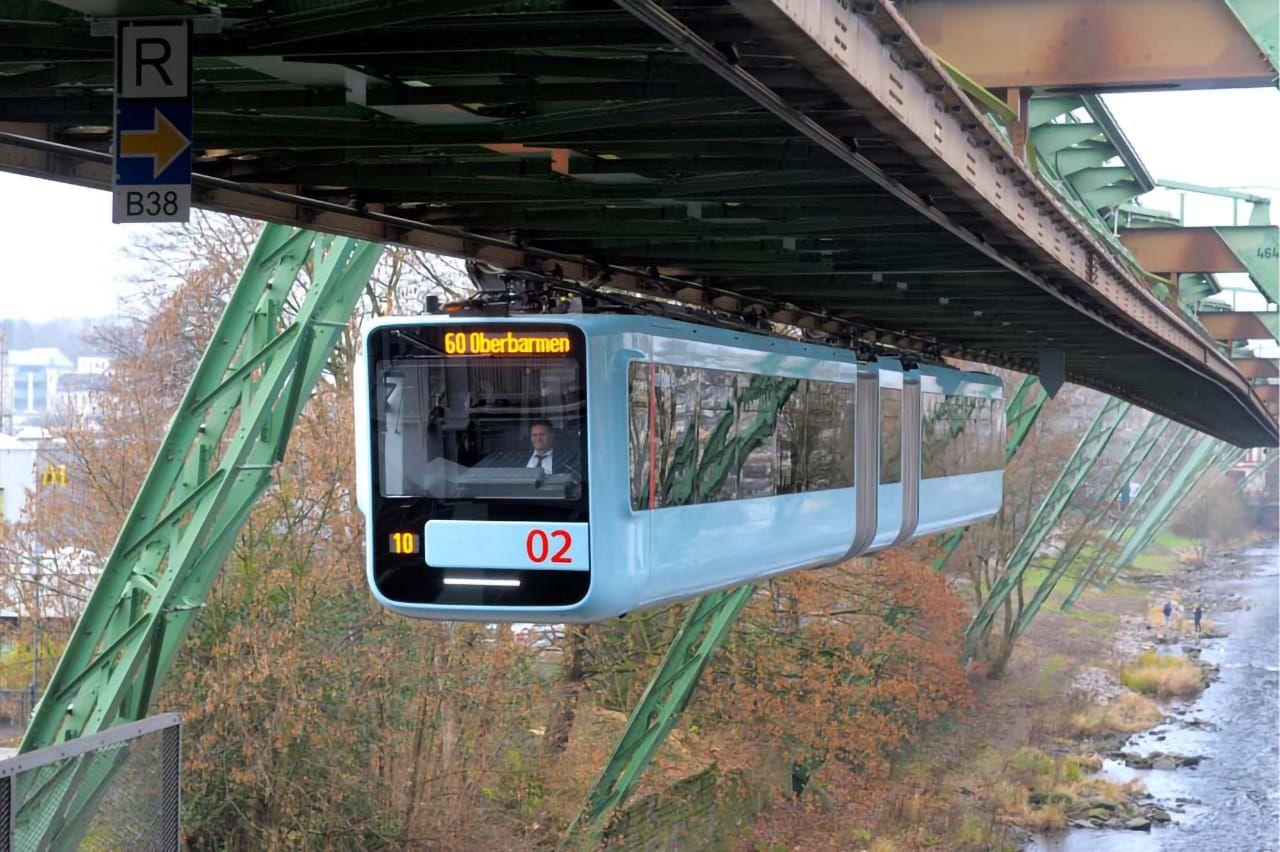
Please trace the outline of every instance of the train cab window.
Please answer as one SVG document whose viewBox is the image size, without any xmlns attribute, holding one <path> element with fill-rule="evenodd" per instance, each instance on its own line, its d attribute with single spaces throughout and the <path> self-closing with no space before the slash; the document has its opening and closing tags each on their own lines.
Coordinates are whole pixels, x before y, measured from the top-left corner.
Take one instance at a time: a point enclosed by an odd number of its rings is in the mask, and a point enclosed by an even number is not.
<svg viewBox="0 0 1280 852">
<path fill-rule="evenodd" d="M 391 334 L 375 358 L 373 380 L 378 389 L 375 422 L 378 492 L 385 497 L 429 498 L 450 509 L 438 509 L 432 516 L 474 520 L 529 519 L 532 507 L 544 507 L 563 520 L 585 520 L 586 436 L 581 334 L 565 327 L 543 332 L 522 327 L 518 336 L 506 331 L 455 331 L 433 327 Z"/>
<path fill-rule="evenodd" d="M 901 461 L 902 439 L 901 420 L 902 390 L 894 388 L 882 388 L 880 392 L 880 420 L 881 438 L 880 459 L 880 484 L 896 484 L 901 481 Z"/>
</svg>

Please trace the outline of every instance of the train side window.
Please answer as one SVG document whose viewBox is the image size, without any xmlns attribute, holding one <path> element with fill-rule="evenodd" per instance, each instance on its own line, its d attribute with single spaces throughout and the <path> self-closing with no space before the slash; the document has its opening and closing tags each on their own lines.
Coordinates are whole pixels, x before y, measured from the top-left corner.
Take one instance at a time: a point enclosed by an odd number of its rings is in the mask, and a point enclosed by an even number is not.
<svg viewBox="0 0 1280 852">
<path fill-rule="evenodd" d="M 922 393 L 922 478 L 937 478 L 947 475 L 946 453 L 950 426 L 947 399 L 944 395 L 937 393 Z"/>
<path fill-rule="evenodd" d="M 853 461 L 854 385 L 830 382 L 809 381 L 806 393 L 805 421 L 806 425 L 806 451 L 804 457 L 805 491 L 813 491 L 853 486 Z"/>
<path fill-rule="evenodd" d="M 807 402 L 805 414 L 807 438 L 804 462 L 806 486 L 805 491 L 817 491 L 834 487 L 834 452 L 836 440 L 835 407 L 831 382 L 808 381 Z"/>
<path fill-rule="evenodd" d="M 893 484 L 901 481 L 901 455 L 902 443 L 901 420 L 902 390 L 894 388 L 882 388 L 880 403 L 880 427 L 881 431 L 880 468 L 879 480 L 881 484 Z"/>
<path fill-rule="evenodd" d="M 752 375 L 739 377 L 738 404 L 738 498 L 743 499 L 776 495 L 778 457 L 778 426 L 779 414 L 798 384 L 799 380 L 775 376 Z"/>
<path fill-rule="evenodd" d="M 836 438 L 834 463 L 835 480 L 832 487 L 853 487 L 855 483 L 854 441 L 855 437 L 855 384 L 833 384 L 836 409 Z"/>
<path fill-rule="evenodd" d="M 688 367 L 669 365 L 656 365 L 654 375 L 654 445 L 655 457 L 653 474 L 655 482 L 653 508 L 687 505 L 695 502 L 694 487 L 697 479 L 698 447 L 696 422 L 699 389 L 698 370 Z"/>
<path fill-rule="evenodd" d="M 987 470 L 990 458 L 991 437 L 990 402 L 987 398 L 978 398 L 975 403 L 974 433 L 974 452 L 973 471 L 978 472 Z"/>
<path fill-rule="evenodd" d="M 700 374 L 698 414 L 698 436 L 699 458 L 695 502 L 699 503 L 724 501 L 736 499 L 738 482 L 737 435 L 737 384 L 740 377 L 745 384 L 747 377 L 730 372 L 717 370 L 702 370 Z"/>
<path fill-rule="evenodd" d="M 629 382 L 628 403 L 628 445 L 631 507 L 635 510 L 650 509 L 649 477 L 651 469 L 649 434 L 651 415 L 651 373 L 654 369 L 653 365 L 640 361 L 630 363 L 628 377 Z"/>
<path fill-rule="evenodd" d="M 805 491 L 806 403 L 806 381 L 794 379 L 795 385 L 793 391 L 784 402 L 779 412 L 777 424 L 777 445 L 778 457 L 776 494 L 799 493 Z"/>
</svg>

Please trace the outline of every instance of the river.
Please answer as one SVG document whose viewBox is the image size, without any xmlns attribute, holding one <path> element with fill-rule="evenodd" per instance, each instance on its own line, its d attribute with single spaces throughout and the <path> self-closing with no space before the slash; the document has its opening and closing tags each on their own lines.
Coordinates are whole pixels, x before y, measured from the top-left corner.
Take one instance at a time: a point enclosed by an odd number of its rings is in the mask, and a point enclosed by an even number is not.
<svg viewBox="0 0 1280 852">
<path fill-rule="evenodd" d="M 1150 794 L 1173 812 L 1173 824 L 1146 832 L 1079 828 L 1051 838 L 1041 838 L 1029 848 L 1043 852 L 1117 852 L 1132 850 L 1280 850 L 1280 602 L 1278 598 L 1280 549 L 1275 544 L 1247 552 L 1254 571 L 1246 578 L 1206 581 L 1205 592 L 1239 595 L 1252 604 L 1248 608 L 1208 615 L 1227 632 L 1226 638 L 1202 640 L 1202 659 L 1219 665 L 1220 677 L 1194 701 L 1174 703 L 1167 721 L 1153 730 L 1130 737 L 1123 750 L 1143 754 L 1159 751 L 1207 757 L 1198 767 L 1169 770 L 1135 770 L 1109 759 L 1102 770 L 1112 781 L 1140 777 Z"/>
</svg>

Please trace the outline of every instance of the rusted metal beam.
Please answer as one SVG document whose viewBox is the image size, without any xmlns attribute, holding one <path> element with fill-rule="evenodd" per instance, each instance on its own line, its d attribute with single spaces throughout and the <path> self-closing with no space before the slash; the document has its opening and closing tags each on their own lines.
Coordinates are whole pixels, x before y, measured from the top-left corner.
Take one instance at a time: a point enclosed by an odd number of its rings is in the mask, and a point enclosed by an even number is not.
<svg viewBox="0 0 1280 852">
<path fill-rule="evenodd" d="M 1246 266 L 1212 227 L 1165 228 L 1135 229 L 1122 231 L 1120 240 L 1146 270 L 1157 273 L 1178 272 L 1248 272 Z"/>
<path fill-rule="evenodd" d="M 1280 363 L 1273 359 L 1257 358 L 1243 358 L 1234 360 L 1233 362 L 1242 375 L 1250 379 L 1267 379 L 1280 377 Z"/>
<path fill-rule="evenodd" d="M 1277 73 L 1227 3 L 1214 0 L 953 0 L 911 0 L 901 6 L 915 33 L 936 53 L 987 88 L 1023 87 L 1066 90 L 1212 88 L 1272 85 Z"/>
<path fill-rule="evenodd" d="M 1111 327 L 1130 338 L 1160 341 L 1154 349 L 1196 370 L 1234 395 L 1269 432 L 1271 417 L 1252 395 L 1246 380 L 1174 311 L 1163 305 L 1115 251 L 1074 217 L 1067 207 L 1016 157 L 1008 143 L 986 124 L 981 114 L 889 0 L 852 4 L 839 0 L 732 0 L 735 7 L 892 142 L 914 155 L 922 167 L 981 215 L 996 234 L 1029 255 L 1038 268 L 1060 281 L 1067 281 L 1086 298 L 1077 299 L 1025 267 L 1009 267 L 1083 313 L 1109 326 L 1098 310 L 1126 318 L 1125 328 Z M 677 34 L 676 41 L 691 51 L 690 36 Z M 630 8 L 636 0 L 618 0 Z M 785 106 L 773 111 L 786 116 Z"/>
<path fill-rule="evenodd" d="M 1271 339 L 1271 332 L 1254 312 L 1240 311 L 1242 312 L 1207 312 L 1199 314 L 1198 317 L 1213 339 L 1223 341 Z"/>
</svg>

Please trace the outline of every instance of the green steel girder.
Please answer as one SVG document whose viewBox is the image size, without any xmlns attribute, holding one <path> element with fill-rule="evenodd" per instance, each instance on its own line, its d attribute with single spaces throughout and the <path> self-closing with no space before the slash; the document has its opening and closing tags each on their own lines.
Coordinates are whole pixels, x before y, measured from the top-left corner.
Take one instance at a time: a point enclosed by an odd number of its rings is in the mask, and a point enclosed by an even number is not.
<svg viewBox="0 0 1280 852">
<path fill-rule="evenodd" d="M 986 635 L 996 613 L 1016 587 L 1035 553 L 1055 526 L 1070 499 L 1102 454 L 1131 405 L 1109 396 L 1057 478 L 1011 553 L 1004 572 L 996 582 L 966 629 L 967 650 L 970 655 L 974 653 L 981 638 Z"/>
<path fill-rule="evenodd" d="M 1060 606 L 1061 611 L 1069 610 L 1086 588 L 1088 583 L 1116 552 L 1124 535 L 1141 515 L 1156 494 L 1161 493 L 1160 484 L 1167 476 L 1172 476 L 1175 461 L 1179 458 L 1196 433 L 1184 426 L 1176 426 L 1164 448 L 1151 466 L 1147 479 L 1120 518 L 1115 522 L 1104 540 L 1097 544 L 1085 569 L 1081 571 L 1075 583 Z"/>
<path fill-rule="evenodd" d="M 1121 550 L 1104 579 L 1103 586 L 1107 585 L 1145 549 L 1181 503 L 1192 491 L 1201 478 L 1235 448 L 1204 435 L 1184 462 L 1181 468 Z"/>
<path fill-rule="evenodd" d="M 1280 302 L 1280 227 L 1267 225 L 1221 226 L 1213 229 L 1241 262 L 1264 297 L 1272 304 Z"/>
<path fill-rule="evenodd" d="M 1005 467 L 1013 462 L 1019 448 L 1030 433 L 1049 397 L 1035 376 L 1026 376 L 1018 385 L 1014 393 L 1005 405 L 1005 415 L 1007 436 L 1005 458 Z M 960 544 L 969 527 L 965 526 L 948 532 L 943 539 L 940 552 L 933 565 L 934 571 L 940 571 Z"/>
<path fill-rule="evenodd" d="M 605 826 L 605 819 L 634 789 L 644 771 L 674 726 L 712 656 L 728 636 L 738 616 L 757 588 L 753 583 L 733 589 L 715 592 L 701 598 L 688 610 L 665 656 L 631 715 L 601 774 L 590 790 L 585 803 L 566 833 L 571 839 L 584 834 L 598 837 Z"/>
<path fill-rule="evenodd" d="M 1095 501 L 1091 505 L 1083 520 L 1059 554 L 1049 572 L 1037 588 L 1032 598 L 1018 616 L 1014 626 L 1015 635 L 1022 634 L 1087 544 L 1110 509 L 1118 501 L 1122 489 L 1127 489 L 1131 477 L 1143 463 L 1172 424 L 1162 417 L 1152 416 L 1125 454 Z"/>
<path fill-rule="evenodd" d="M 1236 16 L 1272 67 L 1280 75 L 1280 7 L 1272 0 L 1225 0 L 1228 6 Z"/>
<path fill-rule="evenodd" d="M 23 753 L 143 717 L 238 532 L 283 456 L 297 413 L 310 394 L 382 251 L 379 245 L 268 224 L 263 231 L 180 404 L 89 601 L 25 733 L 20 749 Z M 17 791 L 17 833 L 54 849 L 73 845 L 98 794 L 83 786 L 92 758 L 27 778 Z M 302 267 L 310 267 L 312 283 L 292 318 L 283 314 L 286 299 Z"/>
</svg>

